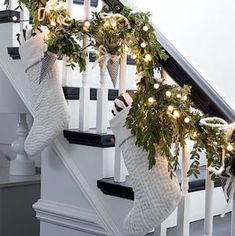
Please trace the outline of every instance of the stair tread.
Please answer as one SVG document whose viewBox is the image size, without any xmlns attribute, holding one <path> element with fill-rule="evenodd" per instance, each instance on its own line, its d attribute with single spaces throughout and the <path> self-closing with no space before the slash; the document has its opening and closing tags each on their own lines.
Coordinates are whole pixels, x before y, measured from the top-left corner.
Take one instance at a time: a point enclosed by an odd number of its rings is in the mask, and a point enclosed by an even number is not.
<svg viewBox="0 0 235 236">
<path fill-rule="evenodd" d="M 108 133 L 98 133 L 96 129 L 88 129 L 90 130 L 84 132 L 79 130 L 80 129 L 72 129 L 68 130 L 64 130 L 64 137 L 70 142 L 68 143 L 76 144 L 85 145 L 89 146 L 106 148 L 115 146 L 115 138 L 111 130 L 109 128 L 107 132 Z"/>
<path fill-rule="evenodd" d="M 19 11 L 11 10 L 4 10 L 0 11 L 0 23 L 11 23 L 9 22 L 19 23 L 20 21 L 19 22 L 20 17 L 20 13 Z M 13 20 L 13 16 L 16 16 L 18 20 L 16 21 Z"/>
<path fill-rule="evenodd" d="M 105 194 L 109 195 L 123 198 L 131 200 L 135 199 L 134 198 L 134 194 L 129 177 L 127 175 L 126 181 L 124 182 L 116 182 L 115 183 L 114 178 L 105 178 L 97 181 L 97 187 Z M 193 176 L 190 176 L 189 181 L 189 192 L 193 192 L 198 191 L 205 190 L 206 166 L 202 166 L 198 169 L 200 169 L 200 174 L 197 179 Z M 215 183 L 215 187 L 219 187 L 221 186 L 221 182 L 220 181 L 216 181 Z M 180 182 L 181 170 L 177 171 L 177 176 Z"/>
</svg>

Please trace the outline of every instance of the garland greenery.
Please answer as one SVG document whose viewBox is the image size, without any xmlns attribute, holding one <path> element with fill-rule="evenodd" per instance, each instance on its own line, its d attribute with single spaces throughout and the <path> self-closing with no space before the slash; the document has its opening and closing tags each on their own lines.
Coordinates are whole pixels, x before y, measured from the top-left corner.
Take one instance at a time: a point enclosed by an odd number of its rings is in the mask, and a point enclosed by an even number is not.
<svg viewBox="0 0 235 236">
<path fill-rule="evenodd" d="M 191 154 L 191 164 L 188 175 L 199 175 L 200 153 L 204 151 L 207 157 L 209 165 L 216 168 L 222 166 L 222 154 L 224 154 L 226 159 L 225 161 L 226 165 L 231 165 L 231 157 L 235 155 L 235 146 L 234 139 L 229 139 L 224 130 L 214 127 L 207 127 L 200 125 L 200 119 L 207 117 L 198 110 L 190 99 L 190 87 L 186 86 L 180 87 L 176 85 L 170 85 L 166 84 L 164 79 L 159 80 L 155 78 L 155 71 L 157 70 L 161 72 L 159 60 L 165 60 L 169 57 L 158 42 L 154 29 L 149 20 L 150 13 L 134 12 L 125 6 L 121 11 L 114 7 L 111 9 L 105 7 L 99 12 L 94 12 L 91 20 L 85 22 L 71 18 L 62 2 L 55 0 L 18 0 L 19 6 L 26 6 L 29 10 L 34 20 L 34 29 L 46 27 L 48 32 L 47 36 L 45 40 L 48 45 L 48 50 L 56 54 L 60 58 L 66 56 L 69 65 L 73 68 L 78 64 L 81 71 L 85 70 L 86 64 L 86 55 L 84 49 L 81 45 L 81 41 L 85 34 L 90 40 L 90 46 L 96 50 L 98 59 L 108 54 L 119 56 L 124 53 L 129 54 L 135 59 L 137 70 L 137 74 L 141 74 L 141 78 L 138 82 L 138 88 L 133 97 L 133 103 L 126 121 L 126 126 L 136 138 L 136 144 L 144 150 L 148 152 L 149 168 L 152 168 L 155 164 L 155 145 L 157 145 L 161 153 L 168 161 L 168 169 L 172 176 L 179 165 L 178 160 L 180 148 L 184 146 L 186 138 L 193 140 L 194 144 Z M 9 4 L 9 0 L 5 0 L 5 4 Z M 212 175 L 213 180 L 216 175 Z"/>
</svg>

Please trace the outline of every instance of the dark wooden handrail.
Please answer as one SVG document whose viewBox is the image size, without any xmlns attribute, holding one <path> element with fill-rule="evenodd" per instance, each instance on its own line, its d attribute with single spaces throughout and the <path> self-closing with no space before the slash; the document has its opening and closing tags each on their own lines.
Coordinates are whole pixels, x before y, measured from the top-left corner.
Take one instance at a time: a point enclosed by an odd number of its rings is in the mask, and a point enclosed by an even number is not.
<svg viewBox="0 0 235 236">
<path fill-rule="evenodd" d="M 191 97 L 194 103 L 205 113 L 211 116 L 218 116 L 230 122 L 235 121 L 235 112 L 217 92 L 213 88 L 192 66 L 168 40 L 156 29 L 156 32 L 159 42 L 168 54 L 169 55 L 169 59 L 165 61 L 161 61 L 161 65 L 166 71 L 174 80 L 178 84 L 181 86 L 185 84 L 192 87 L 192 93 Z M 125 6 L 118 0 L 103 0 L 108 6 L 112 7 L 115 1 L 116 8 L 121 10 Z"/>
</svg>

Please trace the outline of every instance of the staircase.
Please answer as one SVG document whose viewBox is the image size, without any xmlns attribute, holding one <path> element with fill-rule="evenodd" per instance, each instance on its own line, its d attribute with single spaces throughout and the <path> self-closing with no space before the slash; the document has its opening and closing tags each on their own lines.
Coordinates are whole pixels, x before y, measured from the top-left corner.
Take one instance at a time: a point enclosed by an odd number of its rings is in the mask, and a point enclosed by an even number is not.
<svg viewBox="0 0 235 236">
<path fill-rule="evenodd" d="M 134 195 L 128 179 L 122 182 L 114 181 L 115 171 L 115 138 L 109 129 L 105 133 L 97 132 L 95 116 L 99 108 L 96 104 L 98 97 L 97 87 L 101 86 L 96 78 L 99 72 L 97 67 L 90 77 L 90 84 L 95 88 L 90 88 L 90 100 L 87 108 L 90 112 L 89 130 L 81 131 L 78 127 L 79 102 L 83 99 L 81 94 L 81 76 L 74 72 L 68 71 L 68 81 L 63 87 L 65 96 L 71 109 L 72 117 L 69 129 L 64 131 L 51 145 L 42 152 L 41 167 L 41 198 L 33 206 L 36 212 L 36 216 L 40 221 L 40 236 L 57 235 L 55 236 L 96 235 L 124 236 L 122 225 L 124 219 L 133 205 Z M 232 122 L 235 118 L 235 113 L 207 82 L 203 79 L 201 75 L 191 67 L 178 51 L 159 33 L 159 40 L 171 57 L 165 62 L 160 62 L 167 72 L 179 85 L 188 84 L 192 86 L 192 97 L 199 108 L 211 115 L 218 115 Z M 24 72 L 18 51 L 17 44 L 14 40 L 8 42 L 19 28 L 16 23 L 7 23 L 7 25 L 0 25 L 0 30 L 6 32 L 6 37 L 1 39 L 0 54 L 0 67 L 4 72 L 31 114 L 33 114 L 32 103 L 30 99 L 32 95 Z M 189 182 L 190 210 L 189 222 L 204 219 L 205 189 L 206 171 L 205 160 L 201 163 L 201 174 L 199 179 L 191 178 Z M 214 192 L 213 215 L 219 215 L 226 205 L 220 182 L 216 182 Z M 166 229 L 177 225 L 177 212 L 175 211 L 163 224 L 161 236 L 166 235 Z M 118 90 L 108 88 L 108 110 L 110 111 L 114 100 L 118 94 Z M 133 78 L 135 71 L 132 60 L 128 58 L 128 75 Z M 124 180 L 128 174 L 125 168 L 120 168 L 119 180 Z M 90 64 L 94 63 L 94 56 L 90 54 Z M 128 89 L 133 90 L 133 85 L 129 82 Z M 119 167 L 123 165 L 120 158 Z M 109 112 L 109 118 L 111 118 L 111 112 Z M 112 85 L 108 83 L 109 88 Z"/>
</svg>

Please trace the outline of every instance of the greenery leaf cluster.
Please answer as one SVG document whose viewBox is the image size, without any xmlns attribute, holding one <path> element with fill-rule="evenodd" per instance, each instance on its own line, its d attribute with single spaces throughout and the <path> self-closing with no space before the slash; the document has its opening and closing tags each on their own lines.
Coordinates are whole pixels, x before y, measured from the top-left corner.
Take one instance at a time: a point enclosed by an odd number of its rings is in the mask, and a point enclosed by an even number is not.
<svg viewBox="0 0 235 236">
<path fill-rule="evenodd" d="M 68 64 L 73 68 L 78 64 L 81 71 L 85 70 L 86 64 L 86 54 L 81 42 L 84 36 L 89 37 L 90 41 L 89 47 L 99 50 L 100 46 L 104 47 L 107 53 L 119 56 L 124 53 L 130 54 L 136 63 L 137 73 L 142 73 L 142 78 L 138 83 L 138 88 L 134 95 L 132 106 L 126 121 L 126 126 L 136 138 L 136 145 L 148 152 L 149 168 L 157 164 L 155 158 L 156 148 L 162 156 L 168 160 L 168 169 L 172 177 L 178 167 L 178 163 L 180 148 L 184 146 L 186 138 L 193 140 L 194 144 L 191 154 L 191 164 L 188 175 L 199 175 L 200 153 L 205 152 L 208 160 L 208 164 L 216 168 L 221 166 L 222 162 L 222 152 L 225 151 L 226 161 L 226 165 L 231 165 L 231 157 L 235 155 L 235 148 L 234 139 L 229 140 L 223 130 L 216 128 L 206 127 L 200 126 L 200 120 L 206 116 L 194 105 L 190 98 L 190 87 L 186 86 L 180 87 L 176 85 L 170 85 L 166 84 L 164 79 L 156 79 L 155 74 L 156 69 L 162 73 L 161 66 L 161 60 L 167 60 L 168 56 L 157 40 L 155 31 L 149 19 L 151 13 L 133 12 L 128 6 L 121 9 L 114 4 L 111 8 L 104 7 L 100 12 L 94 12 L 91 19 L 85 22 L 70 18 L 69 14 L 65 8 L 60 8 L 56 10 L 51 9 L 42 19 L 38 20 L 38 10 L 45 7 L 48 1 L 46 0 L 18 0 L 19 7 L 27 7 L 34 20 L 33 29 L 48 28 L 48 34 L 45 40 L 48 45 L 48 50 L 56 54 L 60 60 L 66 55 Z M 5 4 L 9 5 L 9 0 L 5 0 Z M 214 174 L 211 178 L 215 179 Z"/>
</svg>

